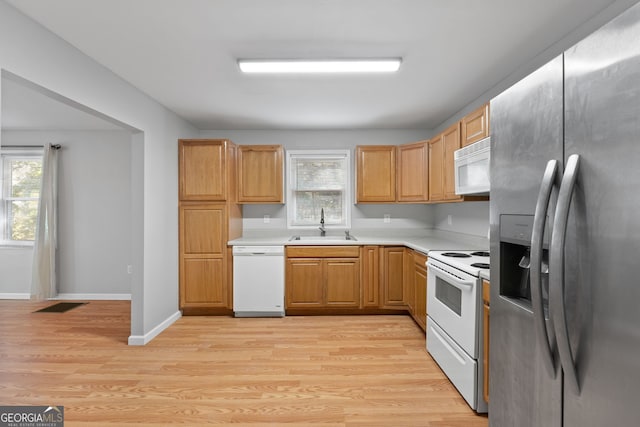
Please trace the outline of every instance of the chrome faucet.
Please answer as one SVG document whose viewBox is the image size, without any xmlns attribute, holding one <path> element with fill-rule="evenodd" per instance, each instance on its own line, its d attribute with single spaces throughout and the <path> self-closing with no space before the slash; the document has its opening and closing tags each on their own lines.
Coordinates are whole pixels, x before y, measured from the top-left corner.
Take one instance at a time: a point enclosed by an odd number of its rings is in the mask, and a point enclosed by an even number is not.
<svg viewBox="0 0 640 427">
<path fill-rule="evenodd" d="M 322 207 L 321 211 L 320 228 L 319 226 L 320 233 L 321 231 L 320 236 L 323 237 L 325 236 L 326 232 L 324 225 L 325 221 L 324 220 L 324 210 Z"/>
</svg>

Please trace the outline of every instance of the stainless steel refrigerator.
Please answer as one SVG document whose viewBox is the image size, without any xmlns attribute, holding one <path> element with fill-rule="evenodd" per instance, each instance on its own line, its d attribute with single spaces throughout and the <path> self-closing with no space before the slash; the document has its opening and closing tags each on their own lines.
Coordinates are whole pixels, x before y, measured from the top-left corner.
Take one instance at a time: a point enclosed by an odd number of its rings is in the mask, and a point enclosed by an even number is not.
<svg viewBox="0 0 640 427">
<path fill-rule="evenodd" d="M 640 426 L 640 4 L 636 5 L 491 101 L 491 191 L 490 214 L 491 283 L 489 421 L 490 427 L 567 427 Z"/>
</svg>

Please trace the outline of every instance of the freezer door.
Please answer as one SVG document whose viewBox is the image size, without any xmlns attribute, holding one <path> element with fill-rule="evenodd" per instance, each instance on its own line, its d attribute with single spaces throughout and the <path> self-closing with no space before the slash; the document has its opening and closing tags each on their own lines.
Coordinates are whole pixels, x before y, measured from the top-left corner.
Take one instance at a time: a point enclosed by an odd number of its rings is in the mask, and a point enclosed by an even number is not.
<svg viewBox="0 0 640 427">
<path fill-rule="evenodd" d="M 640 93 L 640 5 L 637 5 L 565 53 L 566 90 L 565 154 L 580 154 L 580 165 L 569 213 L 565 251 L 565 298 L 570 346 L 576 367 L 579 391 L 565 385 L 565 427 L 616 426 L 638 425 L 640 418 L 640 290 L 638 264 L 640 248 Z"/>
<path fill-rule="evenodd" d="M 563 59 L 559 56 L 491 101 L 491 126 L 492 130 L 490 223 L 491 231 L 491 289 L 489 419 L 491 427 L 560 427 L 562 420 L 562 375 L 556 361 L 556 375 L 553 379 L 544 364 L 542 349 L 538 344 L 531 306 L 530 294 L 527 290 L 527 266 L 530 229 L 543 176 L 549 159 L 557 159 L 562 165 Z M 555 209 L 556 189 L 551 196 L 548 225 L 552 224 L 552 213 Z M 501 230 L 505 241 L 501 241 Z"/>
</svg>

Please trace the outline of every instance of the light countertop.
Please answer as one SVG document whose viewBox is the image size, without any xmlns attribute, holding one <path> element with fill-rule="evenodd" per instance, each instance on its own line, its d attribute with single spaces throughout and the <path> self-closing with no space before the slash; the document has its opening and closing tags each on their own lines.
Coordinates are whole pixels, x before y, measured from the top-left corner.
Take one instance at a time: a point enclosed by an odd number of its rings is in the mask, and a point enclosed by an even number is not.
<svg viewBox="0 0 640 427">
<path fill-rule="evenodd" d="M 350 234 L 357 240 L 344 240 L 344 232 L 338 233 L 332 230 L 327 230 L 327 237 L 320 237 L 319 233 L 307 234 L 293 230 L 245 230 L 243 237 L 227 242 L 231 246 L 274 246 L 283 245 L 287 246 L 296 245 L 380 245 L 388 246 L 402 245 L 426 254 L 431 250 L 487 250 L 489 245 L 486 237 L 429 229 L 365 229 L 359 230 L 353 229 Z M 303 240 L 290 240 L 295 235 L 301 235 Z"/>
</svg>

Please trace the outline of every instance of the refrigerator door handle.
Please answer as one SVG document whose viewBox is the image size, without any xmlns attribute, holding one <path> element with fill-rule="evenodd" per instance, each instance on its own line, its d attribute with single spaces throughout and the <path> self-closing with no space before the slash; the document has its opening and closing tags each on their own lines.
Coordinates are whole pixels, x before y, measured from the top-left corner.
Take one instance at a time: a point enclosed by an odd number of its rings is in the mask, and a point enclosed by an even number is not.
<svg viewBox="0 0 640 427">
<path fill-rule="evenodd" d="M 565 376 L 576 394 L 580 393 L 580 389 L 569 339 L 564 298 L 564 256 L 565 242 L 570 204 L 579 167 L 580 155 L 572 154 L 567 160 L 565 171 L 559 191 L 556 211 L 552 233 L 550 260 L 550 306 L 553 323 L 556 334 L 560 359 Z"/>
<path fill-rule="evenodd" d="M 547 371 L 553 380 L 556 376 L 556 371 L 545 319 L 542 294 L 542 260 L 544 232 L 550 200 L 551 193 L 555 182 L 559 162 L 556 160 L 550 160 L 547 164 L 542 181 L 536 205 L 532 230 L 530 268 L 532 309 L 536 331 L 536 337 L 542 352 L 542 358 Z"/>
</svg>

